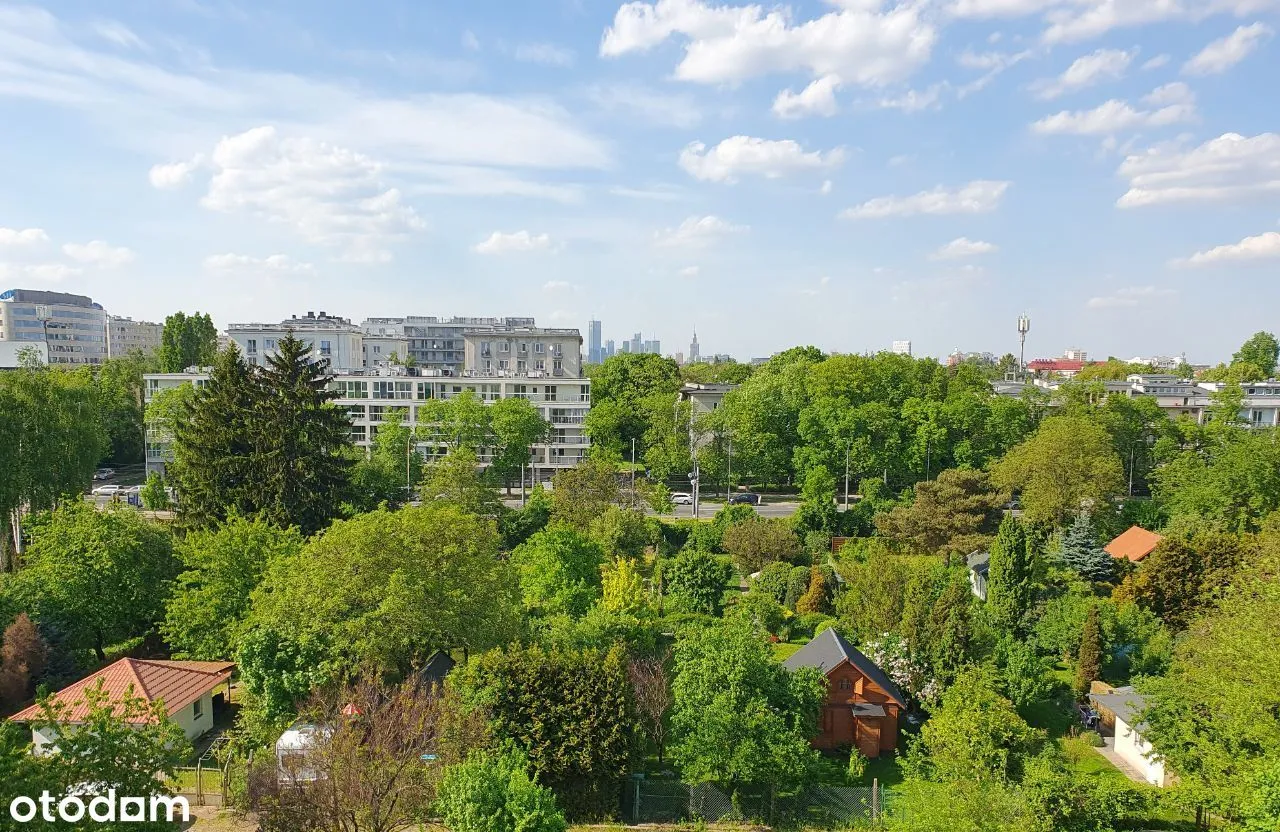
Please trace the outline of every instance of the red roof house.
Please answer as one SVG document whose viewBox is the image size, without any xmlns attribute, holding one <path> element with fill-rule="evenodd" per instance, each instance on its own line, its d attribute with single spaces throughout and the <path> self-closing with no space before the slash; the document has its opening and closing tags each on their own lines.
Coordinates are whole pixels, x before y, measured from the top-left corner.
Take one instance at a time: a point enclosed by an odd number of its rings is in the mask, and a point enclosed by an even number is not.
<svg viewBox="0 0 1280 832">
<path fill-rule="evenodd" d="M 1159 544 L 1164 538 L 1160 535 L 1135 525 L 1128 529 L 1105 546 L 1104 550 L 1113 557 L 1119 559 L 1125 559 L 1136 563 L 1147 557 Z"/>
</svg>

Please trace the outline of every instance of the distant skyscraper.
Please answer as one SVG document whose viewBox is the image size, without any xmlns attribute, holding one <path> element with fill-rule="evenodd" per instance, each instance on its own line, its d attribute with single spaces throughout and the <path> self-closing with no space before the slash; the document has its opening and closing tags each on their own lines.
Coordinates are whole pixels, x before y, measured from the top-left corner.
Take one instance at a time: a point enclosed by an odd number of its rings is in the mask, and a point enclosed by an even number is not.
<svg viewBox="0 0 1280 832">
<path fill-rule="evenodd" d="M 654 340 L 647 340 L 643 342 L 643 352 L 647 354 L 661 354 L 661 342 L 656 339 Z"/>
<path fill-rule="evenodd" d="M 615 341 L 611 339 L 605 341 L 604 346 L 602 349 L 602 360 L 609 358 L 615 355 L 616 351 Z"/>
<path fill-rule="evenodd" d="M 892 342 L 892 352 L 897 354 L 912 356 L 912 342 L 909 340 L 898 340 Z"/>
<path fill-rule="evenodd" d="M 603 360 L 602 345 L 602 326 L 600 320 L 590 320 L 588 328 L 588 363 L 597 364 Z"/>
<path fill-rule="evenodd" d="M 627 351 L 636 354 L 640 354 L 644 352 L 644 345 L 642 333 L 635 333 L 627 345 Z"/>
<path fill-rule="evenodd" d="M 690 345 L 688 359 L 689 363 L 697 363 L 700 359 L 700 346 L 697 338 L 696 331 L 694 331 Z"/>
</svg>

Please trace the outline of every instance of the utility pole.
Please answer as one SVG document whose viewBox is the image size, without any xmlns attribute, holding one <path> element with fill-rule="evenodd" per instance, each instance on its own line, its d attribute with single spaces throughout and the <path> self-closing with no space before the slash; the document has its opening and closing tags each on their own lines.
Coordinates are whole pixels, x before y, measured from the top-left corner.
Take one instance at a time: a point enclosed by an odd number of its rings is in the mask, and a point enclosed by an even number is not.
<svg viewBox="0 0 1280 832">
<path fill-rule="evenodd" d="M 1019 316 L 1017 320 L 1017 325 L 1020 341 L 1020 351 L 1019 370 L 1025 370 L 1026 366 L 1025 357 L 1025 345 L 1026 337 L 1029 332 L 1031 323 L 1029 316 L 1024 314 Z"/>
<path fill-rule="evenodd" d="M 728 439 L 727 469 L 726 492 L 726 505 L 731 500 L 732 496 L 732 443 L 731 435 Z"/>
<path fill-rule="evenodd" d="M 631 440 L 631 489 L 634 495 L 635 489 L 635 479 L 636 457 L 636 440 L 633 436 Z"/>
<path fill-rule="evenodd" d="M 850 470 L 851 439 L 846 444 L 846 460 L 844 482 L 844 509 L 846 512 L 849 510 Z"/>
</svg>

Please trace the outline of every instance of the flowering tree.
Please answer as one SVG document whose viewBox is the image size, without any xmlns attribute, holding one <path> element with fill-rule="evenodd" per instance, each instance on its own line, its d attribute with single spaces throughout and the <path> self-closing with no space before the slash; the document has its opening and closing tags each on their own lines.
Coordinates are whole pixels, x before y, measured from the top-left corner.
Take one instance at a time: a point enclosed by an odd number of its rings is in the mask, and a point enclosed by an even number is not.
<svg viewBox="0 0 1280 832">
<path fill-rule="evenodd" d="M 881 668 L 906 696 L 915 703 L 927 705 L 937 699 L 940 689 L 938 681 L 932 674 L 927 663 L 915 655 L 906 640 L 892 633 L 884 633 L 877 639 L 865 643 L 862 648 L 865 655 Z"/>
</svg>

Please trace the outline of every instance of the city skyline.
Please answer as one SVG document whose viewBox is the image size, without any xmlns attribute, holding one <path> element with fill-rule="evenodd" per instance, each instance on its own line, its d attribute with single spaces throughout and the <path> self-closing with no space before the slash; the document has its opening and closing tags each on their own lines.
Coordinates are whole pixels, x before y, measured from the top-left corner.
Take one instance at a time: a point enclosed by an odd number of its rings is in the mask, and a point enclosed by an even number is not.
<svg viewBox="0 0 1280 832">
<path fill-rule="evenodd" d="M 578 326 L 603 316 L 613 332 L 683 346 L 693 330 L 716 351 L 747 359 L 800 343 L 843 352 L 875 351 L 909 338 L 916 354 L 943 357 L 953 350 L 1016 352 L 1015 316 L 1026 311 L 1037 321 L 1026 357 L 1055 355 L 1080 342 L 1094 355 L 1186 354 L 1200 363 L 1226 360 L 1244 333 L 1275 327 L 1280 141 L 1268 80 L 1280 73 L 1274 6 L 1240 0 L 1161 5 L 1126 17 L 1101 0 L 1073 4 L 956 0 L 892 5 L 805 0 L 774 9 L 691 0 L 517 5 L 496 2 L 318 8 L 277 0 L 241 7 L 231 0 L 99 8 L 64 0 L 41 5 L 0 5 L 0 119 L 25 126 L 0 138 L 7 187 L 0 194 L 0 285 L 88 294 L 114 313 L 154 321 L 177 309 L 209 311 L 221 327 L 324 307 L 357 320 L 407 308 L 432 314 L 533 315 L 545 326 Z"/>
</svg>

